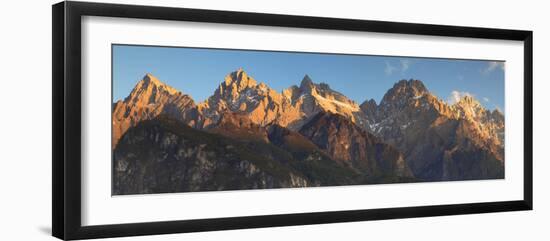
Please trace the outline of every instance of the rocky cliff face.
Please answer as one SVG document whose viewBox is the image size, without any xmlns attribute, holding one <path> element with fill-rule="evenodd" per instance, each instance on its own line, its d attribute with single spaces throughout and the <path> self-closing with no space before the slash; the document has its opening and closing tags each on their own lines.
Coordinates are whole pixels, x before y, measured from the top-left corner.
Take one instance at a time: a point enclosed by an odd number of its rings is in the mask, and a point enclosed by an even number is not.
<svg viewBox="0 0 550 241">
<path fill-rule="evenodd" d="M 115 149 L 113 155 L 113 195 L 178 192 L 274 188 L 303 187 L 311 185 L 302 175 L 288 166 L 282 163 L 283 156 L 270 156 L 257 152 L 253 147 L 226 137 L 194 129 L 176 120 L 163 116 L 159 116 L 154 119 L 141 122 L 126 132 Z"/>
<path fill-rule="evenodd" d="M 300 129 L 300 133 L 305 137 L 309 139 L 334 159 L 342 164 L 367 173 L 369 175 L 381 175 L 405 177 L 410 177 L 412 176 L 402 154 L 392 146 L 384 143 L 373 135 L 365 131 L 345 117 L 335 114 L 324 112 L 320 112 Z"/>
<path fill-rule="evenodd" d="M 285 123 L 293 121 L 287 120 L 288 116 L 292 115 L 292 109 L 289 102 L 280 94 L 263 83 L 259 83 L 247 74 L 242 68 L 226 76 L 224 81 L 219 86 L 211 97 L 207 100 L 199 105 L 199 110 L 206 118 L 203 127 L 208 128 L 217 123 L 225 112 L 231 112 L 247 114 L 252 122 L 264 126 L 274 122 Z"/>
<path fill-rule="evenodd" d="M 117 102 L 113 105 L 112 118 L 113 135 L 112 136 L 112 148 L 114 148 L 123 134 L 131 127 L 136 126 L 140 121 L 152 119 L 161 114 L 164 114 L 180 120 L 184 123 L 194 127 L 200 114 L 196 111 L 196 105 L 191 97 L 163 83 L 151 74 L 146 74 L 141 81 L 139 81 L 127 97 L 123 100 Z"/>
<path fill-rule="evenodd" d="M 404 153 L 406 159 L 415 177 L 427 180 L 452 180 L 464 178 L 469 175 L 471 179 L 480 178 L 501 178 L 503 174 L 504 151 L 500 137 L 504 127 L 504 120 L 503 115 L 485 110 L 480 104 L 471 97 L 467 96 L 454 105 L 449 105 L 429 92 L 422 82 L 417 80 L 402 80 L 394 85 L 384 96 L 379 106 L 365 104 L 364 113 L 375 121 L 364 128 L 379 137 L 385 142 L 394 146 Z M 483 170 L 482 166 L 490 166 L 497 171 L 491 173 L 487 172 L 472 175 L 477 170 Z M 469 155 L 457 154 L 456 150 L 467 151 Z M 457 163 L 464 165 L 459 170 Z M 494 163 L 495 159 L 499 163 Z"/>
<path fill-rule="evenodd" d="M 338 113 L 348 118 L 354 122 L 362 122 L 365 116 L 357 104 L 340 93 L 331 89 L 326 83 L 315 84 L 307 74 L 301 82 L 300 86 L 291 86 L 280 93 L 272 89 L 263 83 L 259 83 L 242 69 L 240 69 L 227 75 L 212 96 L 203 103 L 199 104 L 199 110 L 206 118 L 203 127 L 208 128 L 216 124 L 224 112 L 246 113 L 253 123 L 264 126 L 275 124 L 297 130 L 310 118 L 320 112 L 327 112 Z"/>
<path fill-rule="evenodd" d="M 342 94 L 334 90 L 332 90 L 328 84 L 323 83 L 315 84 L 307 74 L 302 80 L 299 87 L 293 86 L 283 91 L 284 96 L 291 101 L 293 107 L 300 113 L 298 118 L 288 124 L 289 128 L 297 130 L 311 118 L 321 112 L 337 113 L 347 118 L 355 123 L 362 124 L 364 120 L 364 114 L 360 110 L 359 105 Z"/>
<path fill-rule="evenodd" d="M 504 115 L 498 110 L 489 111 L 485 109 L 477 100 L 470 96 L 465 96 L 452 106 L 454 110 L 458 113 L 459 119 L 465 120 L 473 126 L 475 136 L 472 137 L 483 142 L 481 144 L 495 148 L 502 148 L 504 145 Z"/>
</svg>

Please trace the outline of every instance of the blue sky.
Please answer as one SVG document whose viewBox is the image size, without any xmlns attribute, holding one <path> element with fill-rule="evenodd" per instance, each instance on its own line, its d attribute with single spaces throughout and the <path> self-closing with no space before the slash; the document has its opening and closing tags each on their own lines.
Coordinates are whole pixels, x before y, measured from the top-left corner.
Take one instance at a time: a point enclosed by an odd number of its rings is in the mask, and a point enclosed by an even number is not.
<svg viewBox="0 0 550 241">
<path fill-rule="evenodd" d="M 192 96 L 197 103 L 209 97 L 223 80 L 225 75 L 242 67 L 247 73 L 258 81 L 265 83 L 279 92 L 292 85 L 299 85 L 305 74 L 309 75 L 315 83 L 324 82 L 330 85 L 332 89 L 337 90 L 360 104 L 364 101 L 373 98 L 379 103 L 386 91 L 392 87 L 394 83 L 402 79 L 420 79 L 432 93 L 445 100 L 452 102 L 455 96 L 471 95 L 477 98 L 487 109 L 504 108 L 504 63 L 492 61 L 376 56 L 280 52 L 166 47 L 113 45 L 113 95 L 114 101 L 125 98 L 138 81 L 147 73 L 151 73 L 165 83 Z"/>
</svg>

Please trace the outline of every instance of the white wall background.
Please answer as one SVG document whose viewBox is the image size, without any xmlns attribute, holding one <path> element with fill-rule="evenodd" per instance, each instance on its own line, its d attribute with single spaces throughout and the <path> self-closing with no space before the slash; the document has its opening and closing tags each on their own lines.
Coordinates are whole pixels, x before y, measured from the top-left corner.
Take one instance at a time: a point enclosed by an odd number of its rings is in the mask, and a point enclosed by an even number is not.
<svg viewBox="0 0 550 241">
<path fill-rule="evenodd" d="M 411 240 L 548 240 L 550 236 L 547 229 L 550 216 L 550 193 L 547 187 L 550 183 L 550 163 L 547 159 L 546 143 L 550 129 L 546 122 L 550 117 L 546 92 L 550 86 L 546 76 L 547 56 L 550 52 L 550 28 L 545 1 L 463 1 L 389 0 L 372 2 L 347 0 L 331 1 L 282 0 L 272 1 L 237 0 L 231 1 L 179 0 L 133 0 L 112 0 L 107 2 L 175 6 L 196 8 L 306 15 L 379 20 L 534 30 L 534 105 L 535 109 L 534 124 L 534 211 L 393 220 L 244 230 L 123 238 L 117 240 L 296 240 L 333 240 L 337 239 L 356 240 L 374 239 Z M 51 6 L 55 1 L 30 0 L 26 1 L 10 1 L 3 4 L 0 16 L 0 154 L 0 240 L 55 240 L 49 234 L 51 227 Z"/>
</svg>

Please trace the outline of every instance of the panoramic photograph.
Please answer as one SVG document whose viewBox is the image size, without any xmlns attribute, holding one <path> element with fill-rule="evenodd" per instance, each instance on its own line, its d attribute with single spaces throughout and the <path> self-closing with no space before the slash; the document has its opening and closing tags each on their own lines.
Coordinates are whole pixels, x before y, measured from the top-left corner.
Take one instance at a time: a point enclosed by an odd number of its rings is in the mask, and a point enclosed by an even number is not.
<svg viewBox="0 0 550 241">
<path fill-rule="evenodd" d="M 112 195 L 143 194 L 357 185 L 501 179 L 505 177 L 505 118 L 504 111 L 505 61 L 318 53 L 129 45 L 116 45 L 112 46 Z"/>
</svg>

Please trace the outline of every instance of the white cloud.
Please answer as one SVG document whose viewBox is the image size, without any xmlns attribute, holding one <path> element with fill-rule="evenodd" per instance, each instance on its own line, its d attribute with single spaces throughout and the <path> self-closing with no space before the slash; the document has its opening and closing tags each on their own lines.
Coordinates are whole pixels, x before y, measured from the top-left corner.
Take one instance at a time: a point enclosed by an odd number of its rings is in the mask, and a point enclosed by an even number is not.
<svg viewBox="0 0 550 241">
<path fill-rule="evenodd" d="M 385 61 L 385 65 L 386 65 L 384 70 L 386 75 L 392 75 L 397 69 L 397 68 L 389 63 L 389 61 Z"/>
<path fill-rule="evenodd" d="M 452 105 L 453 104 L 457 103 L 461 99 L 466 96 L 474 97 L 472 96 L 474 95 L 468 92 L 463 92 L 455 90 L 453 90 L 447 99 L 448 104 Z"/>
<path fill-rule="evenodd" d="M 493 72 L 494 70 L 501 69 L 503 72 L 505 69 L 505 62 L 497 61 L 489 61 L 485 69 L 482 69 L 482 73 L 487 74 Z"/>
<path fill-rule="evenodd" d="M 400 61 L 401 65 L 401 71 L 403 72 L 407 71 L 412 63 L 410 60 L 405 59 L 401 59 Z"/>
<path fill-rule="evenodd" d="M 490 102 L 490 99 L 487 97 L 483 97 L 482 99 L 486 102 Z"/>
<path fill-rule="evenodd" d="M 398 66 L 392 65 L 389 61 L 385 61 L 385 67 L 384 71 L 386 75 L 391 75 L 396 72 L 400 72 L 402 74 L 408 70 L 412 64 L 413 63 L 411 60 L 405 59 L 401 59 L 399 60 L 399 64 Z"/>
</svg>

